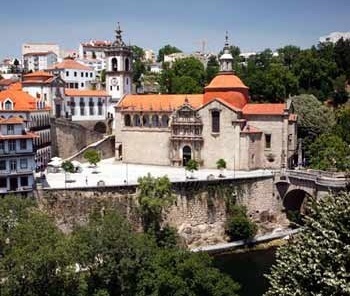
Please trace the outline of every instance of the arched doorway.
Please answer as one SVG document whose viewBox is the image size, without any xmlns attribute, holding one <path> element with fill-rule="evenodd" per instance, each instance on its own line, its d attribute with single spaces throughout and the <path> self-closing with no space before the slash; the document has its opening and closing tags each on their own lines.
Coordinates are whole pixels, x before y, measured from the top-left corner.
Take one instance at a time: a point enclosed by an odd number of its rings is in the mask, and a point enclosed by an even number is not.
<svg viewBox="0 0 350 296">
<path fill-rule="evenodd" d="M 94 131 L 101 133 L 104 133 L 102 134 L 106 133 L 107 129 L 107 127 L 105 123 L 103 122 L 97 122 L 94 127 Z"/>
<path fill-rule="evenodd" d="M 192 151 L 190 147 L 188 146 L 184 146 L 182 150 L 182 160 L 183 166 L 186 166 L 188 162 L 192 157 Z"/>
<path fill-rule="evenodd" d="M 298 224 L 301 225 L 303 224 L 302 218 L 306 213 L 307 212 L 306 203 L 309 198 L 312 196 L 305 191 L 301 189 L 295 189 L 290 191 L 285 195 L 285 196 L 283 200 L 283 206 L 284 206 L 287 217 L 290 221 Z"/>
</svg>

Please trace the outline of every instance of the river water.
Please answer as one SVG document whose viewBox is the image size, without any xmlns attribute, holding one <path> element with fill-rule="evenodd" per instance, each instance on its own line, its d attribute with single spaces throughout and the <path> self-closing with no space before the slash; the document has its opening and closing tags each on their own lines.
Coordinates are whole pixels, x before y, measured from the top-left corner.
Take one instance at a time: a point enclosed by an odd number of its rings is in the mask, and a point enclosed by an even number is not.
<svg viewBox="0 0 350 296">
<path fill-rule="evenodd" d="M 275 258 L 276 246 L 265 250 L 258 250 L 241 253 L 237 253 L 215 256 L 214 261 L 216 266 L 223 272 L 228 274 L 237 282 L 241 285 L 241 289 L 238 294 L 241 296 L 261 296 L 268 288 L 268 282 L 264 275 L 264 274 L 269 273 L 271 267 L 275 262 Z"/>
</svg>

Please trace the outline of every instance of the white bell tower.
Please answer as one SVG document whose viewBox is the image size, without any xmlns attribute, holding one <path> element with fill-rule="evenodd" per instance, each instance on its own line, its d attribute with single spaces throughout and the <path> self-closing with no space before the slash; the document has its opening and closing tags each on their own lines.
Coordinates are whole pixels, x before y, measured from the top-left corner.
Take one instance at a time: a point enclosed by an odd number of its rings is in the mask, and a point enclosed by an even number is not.
<svg viewBox="0 0 350 296">
<path fill-rule="evenodd" d="M 131 46 L 127 46 L 122 39 L 121 35 L 122 31 L 118 21 L 118 26 L 116 30 L 116 39 L 105 52 L 106 58 L 106 90 L 108 94 L 112 96 L 112 102 L 117 102 L 126 94 L 131 93 L 132 87 L 132 50 Z"/>
</svg>

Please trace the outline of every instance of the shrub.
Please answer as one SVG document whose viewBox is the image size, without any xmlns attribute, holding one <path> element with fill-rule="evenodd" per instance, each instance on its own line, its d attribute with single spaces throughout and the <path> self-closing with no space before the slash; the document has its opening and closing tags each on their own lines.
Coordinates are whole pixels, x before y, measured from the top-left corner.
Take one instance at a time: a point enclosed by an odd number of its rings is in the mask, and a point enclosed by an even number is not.
<svg viewBox="0 0 350 296">
<path fill-rule="evenodd" d="M 101 160 L 101 158 L 99 154 L 95 149 L 89 149 L 84 153 L 83 157 L 92 165 L 95 165 L 96 167 L 97 163 Z"/>
</svg>

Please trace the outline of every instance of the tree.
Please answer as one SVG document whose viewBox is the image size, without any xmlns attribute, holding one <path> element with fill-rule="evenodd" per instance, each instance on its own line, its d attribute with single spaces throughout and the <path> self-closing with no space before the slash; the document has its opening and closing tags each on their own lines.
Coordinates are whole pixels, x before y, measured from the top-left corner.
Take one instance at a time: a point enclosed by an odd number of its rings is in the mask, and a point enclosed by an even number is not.
<svg viewBox="0 0 350 296">
<path fill-rule="evenodd" d="M 226 232 L 229 236 L 231 240 L 235 240 L 248 239 L 254 237 L 257 231 L 257 225 L 248 218 L 246 207 L 238 205 L 233 205 L 230 209 L 229 217 L 226 222 L 225 229 L 226 227 Z"/>
<path fill-rule="evenodd" d="M 140 78 L 142 74 L 145 74 L 146 70 L 146 66 L 144 62 L 144 57 L 145 53 L 143 49 L 142 48 L 135 45 L 132 46 L 133 58 L 133 82 L 137 84 L 137 86 L 140 86 Z"/>
<path fill-rule="evenodd" d="M 336 108 L 337 107 L 347 102 L 349 97 L 349 95 L 346 89 L 347 80 L 345 75 L 341 75 L 339 76 L 333 80 L 334 91 L 332 95 L 333 99 L 333 104 Z"/>
<path fill-rule="evenodd" d="M 216 162 L 217 168 L 218 169 L 221 171 L 225 169 L 226 169 L 226 162 L 225 160 L 221 158 L 222 159 L 220 159 Z M 221 177 L 224 177 L 221 172 L 219 176 Z"/>
<path fill-rule="evenodd" d="M 104 69 L 101 71 L 100 78 L 101 83 L 103 83 L 103 85 L 106 81 L 106 69 Z"/>
<path fill-rule="evenodd" d="M 276 263 L 272 268 L 271 273 L 268 277 L 271 286 L 265 296 L 320 295 L 350 295 L 349 277 L 349 269 L 350 263 L 349 259 L 350 231 L 349 227 L 350 223 L 350 197 L 349 193 L 341 193 L 336 196 L 331 195 L 317 199 L 311 200 L 308 205 L 308 213 L 305 217 L 305 224 L 302 230 L 291 239 L 289 243 L 279 248 L 276 255 Z"/>
<path fill-rule="evenodd" d="M 162 62 L 164 61 L 164 57 L 165 55 L 169 55 L 173 53 L 183 52 L 181 50 L 174 46 L 172 46 L 168 44 L 159 49 L 158 53 L 157 62 Z"/>
<path fill-rule="evenodd" d="M 192 254 L 187 251 L 182 251 L 171 249 L 165 250 L 161 250 L 150 260 L 150 264 L 141 271 L 140 279 L 138 283 L 138 290 L 136 295 L 140 296 L 153 295 L 171 296 L 172 295 L 184 295 L 193 296 L 197 295 L 216 296 L 236 296 L 239 286 L 227 275 L 220 273 L 217 269 L 212 267 L 212 261 L 208 255 L 203 253 Z"/>
<path fill-rule="evenodd" d="M 193 172 L 198 170 L 199 165 L 197 161 L 193 159 L 190 159 L 187 163 L 185 169 L 191 173 L 192 175 L 193 173 Z M 193 176 L 190 177 L 193 178 Z"/>
<path fill-rule="evenodd" d="M 210 56 L 207 64 L 205 78 L 207 84 L 209 84 L 214 77 L 216 76 L 219 71 L 220 68 L 219 65 L 217 58 L 218 57 L 211 55 L 213 56 Z"/>
<path fill-rule="evenodd" d="M 63 170 L 67 173 L 74 173 L 75 169 L 73 164 L 71 163 L 73 162 L 66 160 L 68 161 L 64 161 L 61 166 Z"/>
<path fill-rule="evenodd" d="M 336 135 L 332 134 L 321 134 L 310 146 L 311 162 L 310 166 L 315 169 L 326 170 L 333 170 L 346 171 L 350 169 L 350 148 L 348 144 L 344 142 L 341 138 Z"/>
<path fill-rule="evenodd" d="M 350 128 L 350 108 L 349 106 L 341 108 L 337 111 L 336 116 L 336 124 L 333 129 L 334 133 L 340 137 L 344 141 L 349 145 L 350 145 L 350 132 L 349 134 Z"/>
<path fill-rule="evenodd" d="M 161 234 L 162 212 L 170 205 L 173 200 L 171 187 L 171 183 L 168 177 L 166 176 L 155 178 L 149 174 L 145 176 L 138 179 L 139 187 L 138 185 L 139 191 L 138 199 L 143 226 L 145 232 L 150 232 L 156 236 Z"/>
<path fill-rule="evenodd" d="M 27 218 L 20 221 L 13 231 L 10 237 L 10 243 L 8 251 L 3 259 L 4 273 L 1 277 L 6 281 L 1 281 L 0 286 L 3 295 L 54 295 L 79 295 L 79 287 L 78 274 L 74 271 L 75 267 L 67 241 L 63 234 L 56 227 L 53 222 L 44 214 L 37 211 L 32 211 Z"/>
<path fill-rule="evenodd" d="M 83 155 L 84 159 L 85 159 L 92 165 L 96 166 L 99 161 L 100 163 L 101 158 L 99 152 L 97 150 L 93 149 L 89 149 L 85 151 Z"/>
</svg>

